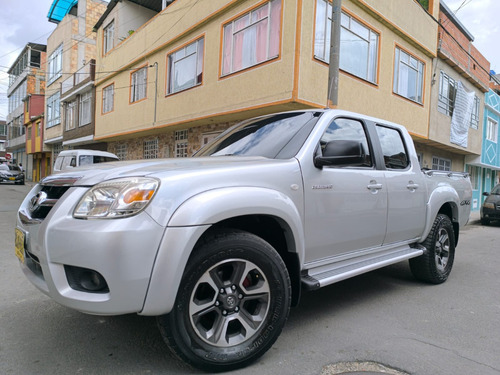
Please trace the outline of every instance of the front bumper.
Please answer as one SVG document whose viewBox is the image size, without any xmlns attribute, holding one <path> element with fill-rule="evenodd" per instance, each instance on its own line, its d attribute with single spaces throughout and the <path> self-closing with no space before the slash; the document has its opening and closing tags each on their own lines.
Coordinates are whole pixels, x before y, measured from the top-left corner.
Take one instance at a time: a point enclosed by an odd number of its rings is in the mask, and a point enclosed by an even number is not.
<svg viewBox="0 0 500 375">
<path fill-rule="evenodd" d="M 500 209 L 485 208 L 483 207 L 480 212 L 481 216 L 482 219 L 495 220 L 500 220 Z"/>
<path fill-rule="evenodd" d="M 142 312 L 154 264 L 165 229 L 144 212 L 132 217 L 108 220 L 83 220 L 72 218 L 73 209 L 88 188 L 72 187 L 60 198 L 45 219 L 30 221 L 18 214 L 17 227 L 24 235 L 24 261 L 21 265 L 23 272 L 36 287 L 62 305 L 87 313 L 102 315 L 113 315 Z M 86 274 L 86 270 L 100 274 L 105 281 L 107 288 L 95 291 L 85 289 L 85 283 L 78 279 Z M 20 206 L 20 212 L 28 213 L 30 200 L 41 188 L 37 185 Z"/>
<path fill-rule="evenodd" d="M 0 183 L 9 182 L 16 183 L 20 183 L 24 182 L 24 177 L 23 175 L 19 176 L 19 175 L 14 176 L 10 176 L 0 175 Z"/>
</svg>

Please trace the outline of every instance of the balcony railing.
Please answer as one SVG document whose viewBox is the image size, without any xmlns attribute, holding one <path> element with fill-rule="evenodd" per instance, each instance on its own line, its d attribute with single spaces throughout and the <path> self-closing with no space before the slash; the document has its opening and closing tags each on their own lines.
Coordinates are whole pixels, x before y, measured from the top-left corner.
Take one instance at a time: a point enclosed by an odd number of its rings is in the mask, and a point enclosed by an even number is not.
<svg viewBox="0 0 500 375">
<path fill-rule="evenodd" d="M 84 66 L 74 73 L 68 78 L 62 82 L 61 87 L 61 95 L 63 95 L 69 91 L 83 82 L 88 81 L 93 81 L 95 78 L 95 60 L 92 59 L 91 61 L 84 65 Z"/>
</svg>

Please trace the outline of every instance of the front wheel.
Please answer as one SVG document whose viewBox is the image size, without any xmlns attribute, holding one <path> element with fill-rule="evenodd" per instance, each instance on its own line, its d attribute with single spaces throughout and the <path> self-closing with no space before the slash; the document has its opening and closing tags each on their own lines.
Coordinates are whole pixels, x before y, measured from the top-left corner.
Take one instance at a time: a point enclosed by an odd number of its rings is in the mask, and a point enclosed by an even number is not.
<svg viewBox="0 0 500 375">
<path fill-rule="evenodd" d="M 410 268 L 413 274 L 417 279 L 434 284 L 439 284 L 446 281 L 451 271 L 454 262 L 455 246 L 455 239 L 453 226 L 449 216 L 442 214 L 438 214 L 433 224 L 433 226 L 428 236 L 422 244 L 427 250 L 424 254 L 416 258 L 409 259 Z"/>
<path fill-rule="evenodd" d="M 255 235 L 241 231 L 231 231 L 212 236 L 196 249 L 189 261 L 184 273 L 173 310 L 168 314 L 158 317 L 158 324 L 163 337 L 173 352 L 183 360 L 197 368 L 210 371 L 224 371 L 245 366 L 265 353 L 277 339 L 288 317 L 291 299 L 291 286 L 287 269 L 281 258 L 271 245 Z"/>
</svg>

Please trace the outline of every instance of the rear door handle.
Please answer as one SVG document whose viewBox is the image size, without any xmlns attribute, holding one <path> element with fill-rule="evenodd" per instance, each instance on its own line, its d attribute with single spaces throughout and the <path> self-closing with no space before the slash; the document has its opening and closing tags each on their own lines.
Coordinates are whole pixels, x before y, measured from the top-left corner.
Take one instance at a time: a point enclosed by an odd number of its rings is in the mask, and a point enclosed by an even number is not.
<svg viewBox="0 0 500 375">
<path fill-rule="evenodd" d="M 412 181 L 409 181 L 408 185 L 407 186 L 408 189 L 412 192 L 413 192 L 420 186 Z"/>
</svg>

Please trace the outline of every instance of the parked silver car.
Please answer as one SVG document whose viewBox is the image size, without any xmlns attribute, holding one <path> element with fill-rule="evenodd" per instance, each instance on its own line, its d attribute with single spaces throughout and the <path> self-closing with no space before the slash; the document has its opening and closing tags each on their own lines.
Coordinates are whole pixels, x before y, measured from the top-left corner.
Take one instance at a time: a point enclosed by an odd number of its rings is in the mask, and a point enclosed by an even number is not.
<svg viewBox="0 0 500 375">
<path fill-rule="evenodd" d="M 14 184 L 18 184 L 25 185 L 25 177 L 23 172 L 18 165 L 9 164 L 0 164 L 0 183 L 5 182 L 13 182 Z"/>
</svg>

